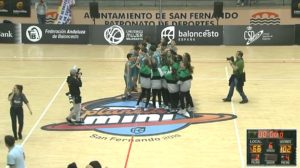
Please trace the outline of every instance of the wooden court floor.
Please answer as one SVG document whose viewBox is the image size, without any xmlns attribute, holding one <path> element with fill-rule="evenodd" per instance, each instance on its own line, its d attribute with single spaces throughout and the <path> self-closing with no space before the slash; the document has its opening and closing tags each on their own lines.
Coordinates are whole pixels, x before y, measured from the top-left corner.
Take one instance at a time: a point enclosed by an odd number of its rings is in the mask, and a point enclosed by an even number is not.
<svg viewBox="0 0 300 168">
<path fill-rule="evenodd" d="M 221 113 L 236 114 L 238 119 L 204 124 L 195 124 L 175 132 L 160 135 L 144 137 L 133 137 L 134 139 L 149 140 L 141 142 L 134 141 L 129 152 L 130 145 L 129 141 L 130 137 L 111 135 L 93 131 L 44 131 L 40 127 L 50 124 L 64 122 L 70 107 L 66 96 L 67 88 L 65 81 L 71 67 L 75 64 L 83 70 L 83 85 L 82 90 L 83 102 L 119 95 L 124 91 L 123 75 L 125 56 L 132 46 L 69 45 L 12 45 L 0 44 L 0 78 L 1 82 L 0 103 L 0 167 L 5 167 L 7 150 L 3 141 L 4 136 L 12 133 L 7 96 L 15 84 L 22 84 L 33 111 L 32 117 L 25 107 L 24 139 L 16 142 L 23 145 L 26 155 L 26 162 L 27 168 L 62 168 L 67 167 L 68 163 L 75 161 L 80 168 L 84 167 L 92 160 L 99 160 L 103 167 L 110 168 L 170 168 L 235 168 L 246 167 L 246 129 L 257 128 L 300 128 L 300 88 L 300 46 L 279 46 L 257 47 L 225 46 L 179 46 L 179 53 L 189 52 L 192 57 L 192 63 L 195 69 L 191 92 L 196 108 L 196 113 Z M 236 92 L 232 103 L 224 103 L 220 100 L 227 94 L 228 88 L 227 76 L 231 74 L 231 70 L 225 58 L 234 54 L 237 50 L 243 50 L 245 57 L 245 69 L 247 73 L 247 81 L 244 89 L 249 99 L 249 104 L 239 105 L 240 97 Z M 151 138 L 160 140 L 150 141 Z"/>
</svg>

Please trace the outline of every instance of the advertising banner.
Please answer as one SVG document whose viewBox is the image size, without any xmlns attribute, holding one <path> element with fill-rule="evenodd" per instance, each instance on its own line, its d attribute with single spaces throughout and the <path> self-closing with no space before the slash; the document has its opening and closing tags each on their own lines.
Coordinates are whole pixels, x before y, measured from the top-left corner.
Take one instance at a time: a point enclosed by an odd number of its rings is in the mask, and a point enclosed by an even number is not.
<svg viewBox="0 0 300 168">
<path fill-rule="evenodd" d="M 145 37 L 149 38 L 151 42 L 156 42 L 155 33 L 155 26 L 123 26 L 114 25 L 110 26 L 90 26 L 90 43 L 93 44 L 99 44 L 110 45 L 108 44 L 116 45 L 120 44 L 121 45 L 132 45 L 136 42 L 142 41 Z"/>
<path fill-rule="evenodd" d="M 21 25 L 19 23 L 18 25 L 14 24 L 0 24 L 0 43 L 19 43 L 21 42 L 21 38 L 20 35 L 21 37 L 20 29 Z"/>
<path fill-rule="evenodd" d="M 217 24 L 216 20 L 213 16 L 213 9 L 195 8 L 197 7 L 189 8 L 181 8 L 177 10 L 165 8 L 161 13 L 156 8 L 147 8 L 147 11 L 143 8 L 123 8 L 125 7 L 108 8 L 100 7 L 100 18 L 97 18 L 95 24 L 98 25 L 103 25 L 136 26 L 212 26 L 216 26 Z M 224 16 L 218 21 L 219 25 L 291 25 L 300 24 L 300 19 L 295 18 L 291 18 L 291 8 L 287 7 L 275 6 L 271 8 L 268 6 L 264 7 L 256 8 L 237 8 L 223 9 Z M 90 25 L 94 24 L 93 19 L 90 17 L 89 8 L 72 7 L 72 15 L 71 24 Z M 33 5 L 31 7 L 31 17 L 26 18 L 14 17 L 8 19 L 13 22 L 27 24 L 37 23 L 36 12 Z M 47 23 L 54 23 L 59 17 L 58 15 L 62 16 L 56 6 L 48 6 L 47 15 Z M 8 18 L 2 15 L 8 11 L 5 5 L 6 5 L 13 0 L 0 0 L 0 21 Z M 70 20 L 68 15 L 64 15 L 64 21 Z M 68 14 L 66 9 L 64 14 Z"/>
<path fill-rule="evenodd" d="M 295 38 L 296 44 L 299 44 L 300 46 L 300 25 L 296 25 L 295 28 Z"/>
<path fill-rule="evenodd" d="M 60 9 L 58 13 L 58 17 L 57 24 L 70 24 L 72 19 L 72 13 L 71 9 L 74 4 L 75 6 L 75 0 L 62 0 L 61 3 L 61 5 L 59 9 Z"/>
<path fill-rule="evenodd" d="M 6 16 L 23 17 L 30 17 L 31 11 L 30 0 L 0 0 L 0 16 Z"/>
<path fill-rule="evenodd" d="M 271 26 L 225 26 L 223 27 L 224 31 L 224 45 L 291 45 L 295 44 L 295 26 L 293 25 L 281 25 L 273 26 L 269 25 Z"/>
<path fill-rule="evenodd" d="M 30 0 L 11 0 L 12 6 L 12 16 L 17 17 L 15 16 L 24 17 L 30 17 L 31 11 L 30 12 L 31 6 L 30 8 L 31 4 Z"/>
<path fill-rule="evenodd" d="M 11 0 L 0 0 L 0 16 L 10 16 L 12 15 L 11 4 Z"/>
<path fill-rule="evenodd" d="M 51 44 L 88 44 L 89 40 L 89 27 L 86 25 L 32 25 L 24 24 L 26 25 L 22 25 L 22 42 L 25 43 L 32 43 Z"/>
<path fill-rule="evenodd" d="M 148 38 L 151 43 L 158 43 L 162 38 L 166 38 L 170 43 L 172 39 L 179 45 L 247 45 L 289 45 L 300 44 L 300 25 L 290 25 L 248 26 L 244 25 L 240 26 L 166 26 L 122 26 L 114 25 L 110 26 L 106 25 L 54 25 L 16 24 L 4 23 L 6 24 L 0 24 L 0 43 L 18 43 L 53 44 L 87 44 L 118 45 L 132 45 L 145 39 Z"/>
<path fill-rule="evenodd" d="M 175 40 L 176 44 L 181 45 L 221 45 L 223 41 L 223 30 L 222 26 L 171 26 L 165 27 L 161 26 L 157 26 L 156 34 L 157 38 L 157 39 L 166 38 L 167 37 L 169 44 L 171 40 Z"/>
<path fill-rule="evenodd" d="M 300 0 L 292 0 L 291 7 L 291 16 L 294 17 L 300 17 Z"/>
</svg>

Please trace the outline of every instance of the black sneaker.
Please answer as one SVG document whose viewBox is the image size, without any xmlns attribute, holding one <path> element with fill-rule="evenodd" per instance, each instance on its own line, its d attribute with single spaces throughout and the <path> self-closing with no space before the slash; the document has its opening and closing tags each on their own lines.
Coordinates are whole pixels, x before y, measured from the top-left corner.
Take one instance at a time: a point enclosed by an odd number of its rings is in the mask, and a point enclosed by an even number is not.
<svg viewBox="0 0 300 168">
<path fill-rule="evenodd" d="M 73 123 L 72 120 L 67 117 L 66 120 L 68 123 L 72 124 Z"/>
<path fill-rule="evenodd" d="M 18 133 L 19 139 L 22 140 L 22 134 L 20 133 Z"/>
<path fill-rule="evenodd" d="M 16 136 L 14 136 L 15 141 L 19 140 L 18 139 L 18 137 Z"/>
<path fill-rule="evenodd" d="M 248 103 L 248 100 L 241 100 L 243 101 L 239 102 L 240 104 L 244 104 Z"/>
<path fill-rule="evenodd" d="M 226 98 L 221 99 L 224 101 L 222 102 L 231 102 L 231 100 Z"/>
<path fill-rule="evenodd" d="M 73 123 L 80 125 L 84 123 L 84 121 L 82 120 L 78 120 L 80 121 L 76 121 Z"/>
</svg>

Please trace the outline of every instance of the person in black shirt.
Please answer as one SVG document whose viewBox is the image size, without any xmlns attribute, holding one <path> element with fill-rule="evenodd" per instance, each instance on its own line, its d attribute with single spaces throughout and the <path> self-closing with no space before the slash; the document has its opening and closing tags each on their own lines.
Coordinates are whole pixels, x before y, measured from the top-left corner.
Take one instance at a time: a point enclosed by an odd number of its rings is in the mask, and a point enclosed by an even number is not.
<svg viewBox="0 0 300 168">
<path fill-rule="evenodd" d="M 73 107 L 68 117 L 66 118 L 67 122 L 72 123 L 74 122 L 71 120 L 75 118 L 75 123 L 82 123 L 81 119 L 80 118 L 81 104 L 80 87 L 82 87 L 82 83 L 81 78 L 82 73 L 81 72 L 80 73 L 78 68 L 72 68 L 70 71 L 70 76 L 67 77 L 67 81 L 69 89 L 69 95 L 70 93 L 73 100 Z"/>
<path fill-rule="evenodd" d="M 29 105 L 29 103 L 24 93 L 23 92 L 23 86 L 21 85 L 15 85 L 12 91 L 8 96 L 8 100 L 9 100 L 11 105 L 10 112 L 11 119 L 12 123 L 12 128 L 15 140 L 18 140 L 18 137 L 19 135 L 19 139 L 22 139 L 22 133 L 23 127 L 24 121 L 23 123 L 24 118 L 23 109 L 23 101 L 27 106 L 28 108 L 31 115 L 32 115 L 32 111 Z M 18 132 L 18 136 L 17 135 L 17 118 L 18 120 L 19 127 Z"/>
</svg>

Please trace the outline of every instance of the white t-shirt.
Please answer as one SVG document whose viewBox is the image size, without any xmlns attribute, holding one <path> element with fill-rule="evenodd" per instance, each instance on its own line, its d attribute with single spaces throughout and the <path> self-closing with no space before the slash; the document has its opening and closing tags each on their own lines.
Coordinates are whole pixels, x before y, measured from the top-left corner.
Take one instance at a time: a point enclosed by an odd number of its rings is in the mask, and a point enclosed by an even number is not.
<svg viewBox="0 0 300 168">
<path fill-rule="evenodd" d="M 43 3 L 37 2 L 35 5 L 35 7 L 37 14 L 41 15 L 45 15 L 47 11 L 47 6 L 45 2 Z"/>
<path fill-rule="evenodd" d="M 7 165 L 13 166 L 11 165 L 13 165 L 17 168 L 25 168 L 25 161 L 24 154 L 22 146 L 18 145 L 16 145 L 8 152 L 7 159 Z"/>
</svg>

